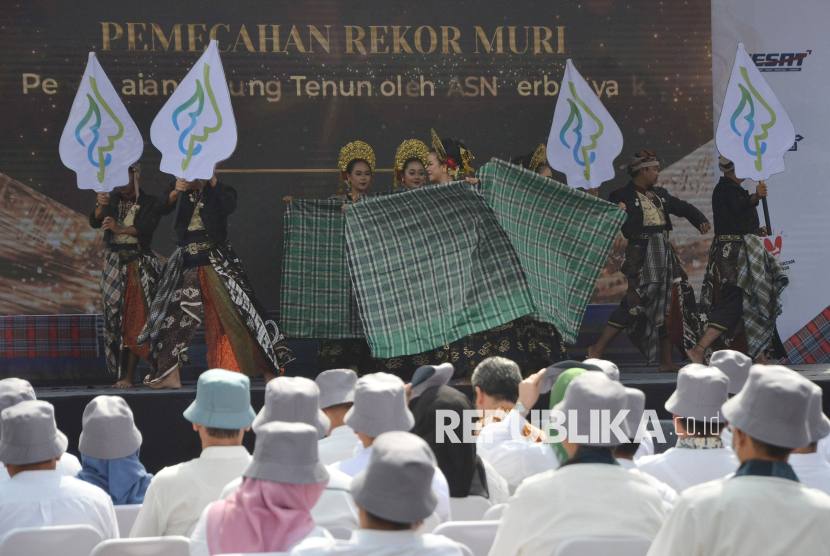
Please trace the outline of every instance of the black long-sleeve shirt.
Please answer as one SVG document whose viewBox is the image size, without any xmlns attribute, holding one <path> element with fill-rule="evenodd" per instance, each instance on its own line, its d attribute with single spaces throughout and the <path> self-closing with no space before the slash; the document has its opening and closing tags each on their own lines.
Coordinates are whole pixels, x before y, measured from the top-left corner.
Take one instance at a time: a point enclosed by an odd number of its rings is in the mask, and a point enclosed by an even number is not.
<svg viewBox="0 0 830 556">
<path fill-rule="evenodd" d="M 206 184 L 198 201 L 202 206 L 200 210 L 200 216 L 208 238 L 215 243 L 224 242 L 227 238 L 227 217 L 236 210 L 237 202 L 237 193 L 233 187 L 217 182 L 215 186 Z M 188 243 L 186 238 L 188 226 L 191 220 L 196 204 L 191 198 L 195 191 L 188 191 L 179 194 L 181 204 L 175 225 L 175 230 L 179 245 L 182 246 Z M 162 216 L 174 212 L 177 203 L 169 204 L 169 195 L 175 188 L 175 181 L 168 188 L 159 205 L 159 211 Z"/>
<path fill-rule="evenodd" d="M 723 175 L 713 191 L 712 199 L 714 228 L 714 235 L 741 235 L 757 233 L 760 225 L 757 209 L 758 202 L 752 203 L 750 193 L 739 184 Z"/>
<path fill-rule="evenodd" d="M 136 228 L 138 243 L 142 250 L 150 250 L 153 234 L 159 223 L 160 218 L 157 207 L 157 196 L 147 194 L 139 188 L 139 195 L 135 202 L 139 207 L 136 212 L 132 226 Z M 110 194 L 110 201 L 103 209 L 101 219 L 95 218 L 95 210 L 90 214 L 89 219 L 90 226 L 95 229 L 100 229 L 105 218 L 110 217 L 117 221 L 119 217 L 119 204 L 124 197 L 119 191 L 115 191 Z M 105 230 L 104 235 L 105 244 L 109 247 L 114 233 L 110 230 Z"/>
<path fill-rule="evenodd" d="M 655 226 L 644 227 L 644 215 L 637 196 L 637 187 L 632 181 L 624 187 L 613 191 L 609 197 L 609 201 L 616 204 L 623 202 L 626 207 L 627 219 L 620 230 L 626 239 L 631 239 L 632 235 L 657 232 L 664 230 L 673 230 L 670 215 L 686 218 L 697 229 L 703 223 L 708 221 L 701 211 L 691 204 L 669 194 L 664 188 L 656 187 L 650 188 L 662 204 L 666 222 L 664 226 L 659 226 L 660 230 Z"/>
</svg>

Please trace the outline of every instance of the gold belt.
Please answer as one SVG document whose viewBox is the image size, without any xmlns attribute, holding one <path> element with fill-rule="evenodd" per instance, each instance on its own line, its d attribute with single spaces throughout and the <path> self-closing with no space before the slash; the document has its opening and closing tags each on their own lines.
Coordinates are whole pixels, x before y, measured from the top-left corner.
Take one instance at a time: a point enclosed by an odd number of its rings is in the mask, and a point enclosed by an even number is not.
<svg viewBox="0 0 830 556">
<path fill-rule="evenodd" d="M 718 242 L 736 242 L 744 240 L 743 235 L 718 235 L 716 238 Z"/>
<path fill-rule="evenodd" d="M 191 243 L 185 246 L 184 249 L 185 252 L 191 255 L 197 255 L 201 251 L 208 250 L 216 247 L 216 244 L 212 242 L 203 242 L 199 243 Z"/>
</svg>

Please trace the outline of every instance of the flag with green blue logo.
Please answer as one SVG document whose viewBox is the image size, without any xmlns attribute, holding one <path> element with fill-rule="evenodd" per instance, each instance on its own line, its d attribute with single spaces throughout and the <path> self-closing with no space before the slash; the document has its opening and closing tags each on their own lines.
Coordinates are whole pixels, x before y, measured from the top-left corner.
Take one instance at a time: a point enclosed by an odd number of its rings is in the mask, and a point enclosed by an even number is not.
<svg viewBox="0 0 830 556">
<path fill-rule="evenodd" d="M 785 170 L 783 155 L 795 144 L 795 131 L 792 123 L 780 102 L 759 71 L 745 49 L 744 44 L 739 43 L 716 132 L 716 144 L 721 155 L 734 161 L 736 177 L 760 181 Z"/>
<path fill-rule="evenodd" d="M 129 183 L 129 167 L 140 158 L 143 151 L 143 141 L 139 131 L 97 59 L 95 53 L 89 53 L 88 61 L 59 144 L 60 157 L 64 165 L 76 172 L 78 188 L 91 189 L 100 192 L 107 192 Z"/>
<path fill-rule="evenodd" d="M 189 181 L 212 178 L 216 164 L 230 157 L 235 149 L 237 141 L 237 132 L 227 83 L 220 58 L 217 40 L 212 40 L 208 48 L 181 82 L 157 115 L 151 126 L 151 139 L 153 144 L 162 154 L 160 169 L 164 172 Z"/>
<path fill-rule="evenodd" d="M 622 133 L 605 107 L 569 59 L 567 62 L 556 105 L 552 126 L 547 145 L 547 157 L 550 165 L 567 176 L 567 185 L 573 188 L 597 188 L 605 181 L 612 179 L 615 174 L 613 164 L 614 160 L 622 150 L 623 142 Z"/>
</svg>

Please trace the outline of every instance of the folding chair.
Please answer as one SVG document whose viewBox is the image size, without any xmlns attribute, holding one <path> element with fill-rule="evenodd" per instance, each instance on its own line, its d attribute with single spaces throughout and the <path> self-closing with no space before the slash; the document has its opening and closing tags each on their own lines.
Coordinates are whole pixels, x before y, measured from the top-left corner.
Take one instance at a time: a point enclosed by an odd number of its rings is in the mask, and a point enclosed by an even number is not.
<svg viewBox="0 0 830 556">
<path fill-rule="evenodd" d="M 454 521 L 439 525 L 432 534 L 443 535 L 458 543 L 462 544 L 469 548 L 474 556 L 487 556 L 494 540 L 498 526 L 498 522 L 494 521 Z"/>
<path fill-rule="evenodd" d="M 69 526 L 53 526 L 12 529 L 0 542 L 0 553 L 4 556 L 89 556 L 93 550 L 103 539 L 99 531 L 90 525 L 71 525 Z"/>
<path fill-rule="evenodd" d="M 188 538 L 181 536 L 168 536 L 164 537 L 136 538 L 107 540 L 99 544 L 92 552 L 91 556 L 189 556 L 189 550 L 190 542 Z"/>
<path fill-rule="evenodd" d="M 476 521 L 481 520 L 484 514 L 490 509 L 491 505 L 488 499 L 480 496 L 468 496 L 463 498 L 450 498 L 450 505 L 452 521 Z"/>
<path fill-rule="evenodd" d="M 484 513 L 484 516 L 480 519 L 488 521 L 491 520 L 496 521 L 500 520 L 502 514 L 507 506 L 507 504 L 505 503 L 494 505 Z"/>
<path fill-rule="evenodd" d="M 117 521 L 119 529 L 120 537 L 125 538 L 129 537 L 131 530 L 141 508 L 141 504 L 133 504 L 131 505 L 118 505 L 114 506 Z"/>
<path fill-rule="evenodd" d="M 652 540 L 648 538 L 640 537 L 579 537 L 566 540 L 558 546 L 553 556 L 645 556 L 649 550 Z"/>
</svg>

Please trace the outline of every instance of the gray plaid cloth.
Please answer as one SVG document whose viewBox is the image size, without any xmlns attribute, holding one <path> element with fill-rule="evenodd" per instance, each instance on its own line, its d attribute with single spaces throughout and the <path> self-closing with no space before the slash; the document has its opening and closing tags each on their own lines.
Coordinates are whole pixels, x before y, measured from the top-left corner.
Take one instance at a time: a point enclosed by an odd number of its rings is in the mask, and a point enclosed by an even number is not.
<svg viewBox="0 0 830 556">
<path fill-rule="evenodd" d="M 352 295 L 346 253 L 344 200 L 292 200 L 288 205 L 284 221 L 284 244 L 281 298 L 280 325 L 286 336 L 297 338 L 360 338 L 364 336 L 356 304 Z"/>
<path fill-rule="evenodd" d="M 383 196 L 353 204 L 347 210 L 346 236 L 349 266 L 368 341 L 374 357 L 387 358 L 422 352 L 447 344 L 476 332 L 484 331 L 535 311 L 528 284 L 515 251 L 484 197 L 466 182 L 452 182 L 448 184 L 426 186 L 396 195 Z"/>
<path fill-rule="evenodd" d="M 176 286 L 181 278 L 184 266 L 182 248 L 177 248 L 166 261 L 160 273 L 160 277 L 155 296 L 150 306 L 147 321 L 141 333 L 137 339 L 137 345 L 143 345 L 149 341 L 150 358 L 152 359 L 157 350 L 156 344 L 164 322 L 172 296 L 176 289 Z"/>
<path fill-rule="evenodd" d="M 510 240 L 520 260 L 531 289 L 531 294 L 538 309 L 534 319 L 554 324 L 565 342 L 572 344 L 576 341 L 585 310 L 615 238 L 626 217 L 626 213 L 617 206 L 504 161 L 494 161 L 483 166 L 476 175 L 480 180 L 481 191 Z"/>
<path fill-rule="evenodd" d="M 743 290 L 743 319 L 747 342 L 749 356 L 755 358 L 769 346 L 774 335 L 776 319 L 784 311 L 781 296 L 789 281 L 782 267 L 764 247 L 760 239 L 756 235 L 748 234 L 744 236 L 743 246 L 738 257 L 739 272 L 736 285 Z"/>
</svg>

